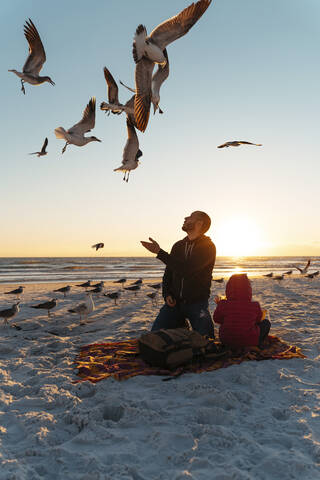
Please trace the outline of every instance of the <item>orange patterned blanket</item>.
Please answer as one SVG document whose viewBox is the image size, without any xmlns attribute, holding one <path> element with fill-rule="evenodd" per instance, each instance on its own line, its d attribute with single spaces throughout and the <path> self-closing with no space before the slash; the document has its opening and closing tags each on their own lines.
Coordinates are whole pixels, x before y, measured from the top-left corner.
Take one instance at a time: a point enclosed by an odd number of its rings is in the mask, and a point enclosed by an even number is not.
<svg viewBox="0 0 320 480">
<path fill-rule="evenodd" d="M 168 370 L 164 370 L 158 367 L 152 367 L 148 365 L 140 358 L 137 339 L 128 340 L 119 342 L 100 343 L 92 344 L 81 347 L 80 353 L 76 356 L 75 363 L 80 379 L 75 381 L 75 383 L 87 380 L 94 383 L 106 378 L 111 377 L 118 380 L 126 379 L 138 375 L 162 375 L 170 377 L 175 377 L 186 372 L 199 373 L 223 368 L 249 360 L 254 360 L 258 361 L 270 359 L 278 359 L 305 358 L 300 348 L 288 344 L 278 337 L 269 335 L 265 342 L 264 350 L 257 347 L 252 347 L 240 350 L 236 352 L 228 350 L 215 356 L 210 356 L 210 359 L 178 368 L 173 371 Z M 220 342 L 216 342 L 218 346 Z"/>
</svg>

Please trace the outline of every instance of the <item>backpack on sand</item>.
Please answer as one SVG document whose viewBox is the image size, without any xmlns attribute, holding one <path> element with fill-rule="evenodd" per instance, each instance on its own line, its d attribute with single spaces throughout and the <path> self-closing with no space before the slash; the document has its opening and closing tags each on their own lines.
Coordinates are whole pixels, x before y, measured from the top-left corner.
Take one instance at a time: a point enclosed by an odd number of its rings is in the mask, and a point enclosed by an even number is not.
<svg viewBox="0 0 320 480">
<path fill-rule="evenodd" d="M 184 328 L 177 328 L 175 329 L 162 329 L 144 334 L 139 339 L 139 349 L 142 359 L 151 366 L 156 366 L 168 369 L 173 369 L 179 366 L 190 363 L 195 358 L 200 357 L 205 355 L 207 345 L 209 344 L 209 340 L 195 331 L 191 331 Z"/>
</svg>

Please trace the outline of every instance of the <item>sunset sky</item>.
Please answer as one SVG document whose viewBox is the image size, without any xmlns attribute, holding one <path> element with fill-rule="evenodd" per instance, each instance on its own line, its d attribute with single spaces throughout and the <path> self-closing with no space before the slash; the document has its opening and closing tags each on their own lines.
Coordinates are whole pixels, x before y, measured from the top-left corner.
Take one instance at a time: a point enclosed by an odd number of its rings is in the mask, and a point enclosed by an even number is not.
<svg viewBox="0 0 320 480">
<path fill-rule="evenodd" d="M 121 173 L 112 171 L 121 164 L 126 137 L 125 115 L 107 117 L 99 108 L 101 101 L 108 101 L 102 67 L 107 66 L 115 78 L 133 86 L 135 65 L 132 56 L 132 40 L 136 27 L 142 22 L 150 33 L 154 27 L 190 4 L 190 0 L 98 0 L 89 2 L 85 0 L 4 0 L 0 5 L 2 58 L 1 81 L 1 221 L 0 256 L 93 256 L 92 244 L 103 241 L 106 247 L 98 253 L 104 256 L 147 255 L 139 241 L 152 236 L 166 250 L 183 235 L 181 228 L 184 217 L 196 210 L 205 210 L 212 217 L 212 227 L 208 233 L 216 244 L 218 255 L 320 255 L 319 189 L 320 165 L 318 141 L 320 126 L 320 68 L 319 55 L 320 33 L 320 0 L 216 0 L 188 34 L 168 46 L 170 76 L 161 89 L 161 104 L 164 114 L 152 116 L 145 134 L 138 132 L 142 156 L 140 166 L 131 173 L 129 183 L 123 182 Z M 21 92 L 20 79 L 6 70 L 14 68 L 21 71 L 28 53 L 22 25 L 29 16 L 37 27 L 46 51 L 47 60 L 40 74 L 50 76 L 57 85 L 45 84 L 35 87 L 25 83 L 26 95 Z M 91 96 L 97 97 L 96 126 L 92 133 L 103 141 L 81 147 L 71 146 L 61 155 L 64 142 L 55 138 L 54 129 L 61 125 L 67 129 L 81 119 L 83 111 Z M 228 140 L 245 140 L 262 143 L 262 147 L 246 146 L 217 150 L 218 145 Z M 48 156 L 39 158 L 27 154 L 40 149 L 46 135 L 49 139 Z M 121 87 L 118 92 L 123 103 L 132 95 Z"/>
</svg>

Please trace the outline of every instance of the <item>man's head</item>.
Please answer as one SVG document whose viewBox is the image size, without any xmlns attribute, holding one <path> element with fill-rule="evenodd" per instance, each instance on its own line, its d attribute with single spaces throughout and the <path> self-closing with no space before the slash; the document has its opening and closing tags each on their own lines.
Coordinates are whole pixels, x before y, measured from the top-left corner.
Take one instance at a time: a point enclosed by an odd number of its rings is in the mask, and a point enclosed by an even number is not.
<svg viewBox="0 0 320 480">
<path fill-rule="evenodd" d="M 205 212 L 199 211 L 195 211 L 189 216 L 185 218 L 182 228 L 182 230 L 186 232 L 190 237 L 190 233 L 194 239 L 195 238 L 205 233 L 210 228 L 211 224 L 211 220 L 209 216 Z"/>
</svg>

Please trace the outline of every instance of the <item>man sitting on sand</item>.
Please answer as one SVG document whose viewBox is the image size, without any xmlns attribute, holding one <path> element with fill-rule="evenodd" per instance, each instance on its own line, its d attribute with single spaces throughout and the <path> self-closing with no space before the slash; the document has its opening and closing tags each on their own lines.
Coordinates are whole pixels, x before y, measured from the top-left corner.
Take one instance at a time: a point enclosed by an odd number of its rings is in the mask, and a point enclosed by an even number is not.
<svg viewBox="0 0 320 480">
<path fill-rule="evenodd" d="M 182 230 L 187 233 L 187 237 L 177 242 L 173 246 L 170 254 L 162 250 L 157 242 L 150 238 L 150 242 L 141 241 L 142 245 L 151 252 L 156 254 L 158 259 L 162 261 L 166 266 L 163 278 L 163 295 L 165 302 L 158 315 L 152 327 L 152 331 L 163 329 L 177 328 L 185 325 L 185 319 L 189 320 L 192 328 L 201 334 L 214 338 L 214 328 L 211 316 L 208 309 L 208 301 L 210 293 L 212 274 L 216 256 L 216 247 L 209 237 L 203 234 L 210 228 L 211 219 L 205 212 L 195 211 L 190 216 L 185 218 Z"/>
</svg>

